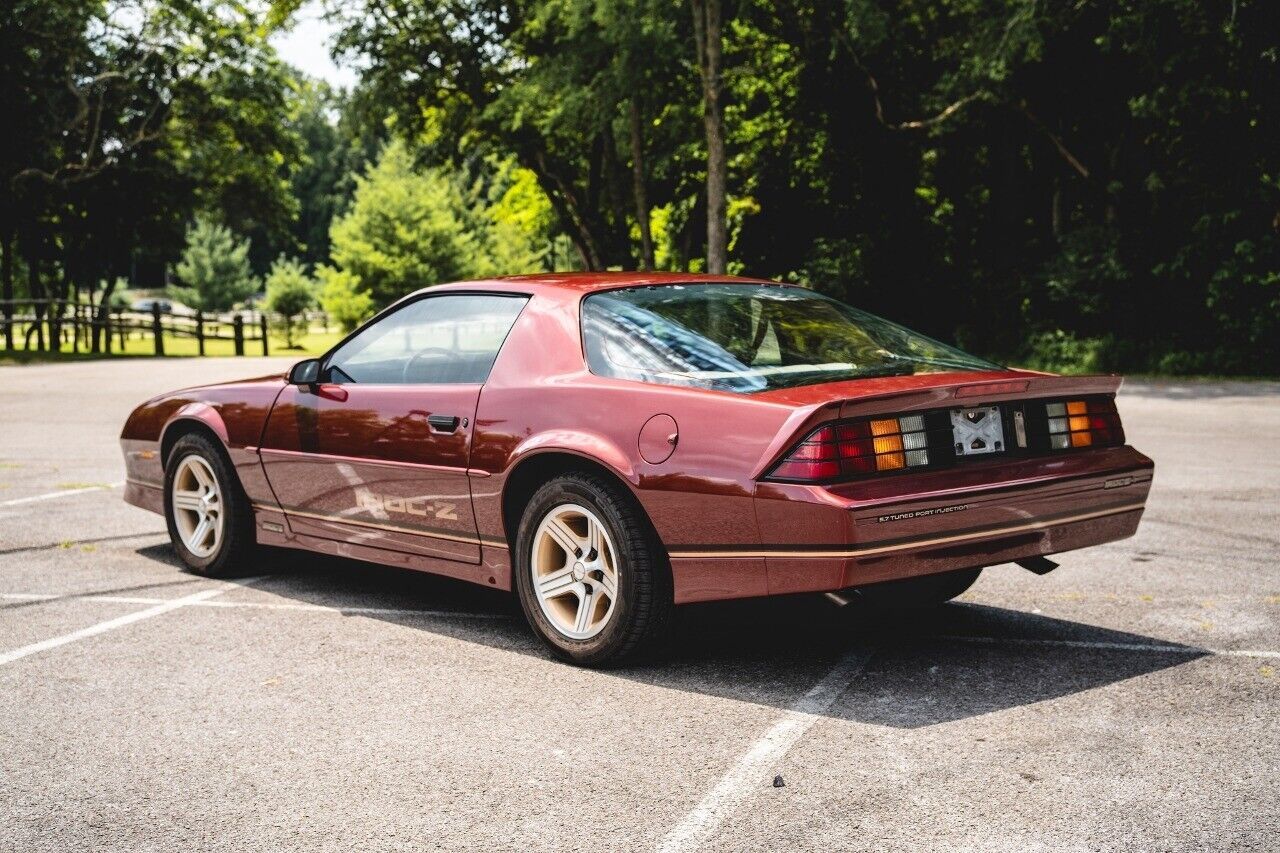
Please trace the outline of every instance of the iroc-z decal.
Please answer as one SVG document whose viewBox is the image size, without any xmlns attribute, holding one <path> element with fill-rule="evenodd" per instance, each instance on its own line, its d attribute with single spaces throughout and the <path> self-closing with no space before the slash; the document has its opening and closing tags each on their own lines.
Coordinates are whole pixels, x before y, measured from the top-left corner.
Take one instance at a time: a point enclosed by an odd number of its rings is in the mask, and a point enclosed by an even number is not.
<svg viewBox="0 0 1280 853">
<path fill-rule="evenodd" d="M 967 503 L 931 508 L 888 515 L 878 517 L 878 523 L 890 522 L 957 512 L 968 509 Z"/>
<path fill-rule="evenodd" d="M 362 489 L 357 491 L 357 503 L 359 508 L 376 514 L 381 512 L 433 518 L 443 520 L 458 520 L 456 503 L 432 500 L 424 498 L 397 498 L 379 495 Z"/>
</svg>

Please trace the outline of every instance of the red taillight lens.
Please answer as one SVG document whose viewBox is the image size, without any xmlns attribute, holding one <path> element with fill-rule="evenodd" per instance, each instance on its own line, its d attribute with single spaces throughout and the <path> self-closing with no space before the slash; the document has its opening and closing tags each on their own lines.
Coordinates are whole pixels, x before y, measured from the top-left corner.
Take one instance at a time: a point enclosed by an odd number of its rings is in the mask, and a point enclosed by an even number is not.
<svg viewBox="0 0 1280 853">
<path fill-rule="evenodd" d="M 1091 398 L 1086 400 L 1059 401 L 1047 403 L 1045 407 L 1048 427 L 1049 447 L 1054 450 L 1091 447 L 1106 447 L 1122 445 L 1125 439 L 1119 416 L 1112 398 Z"/>
<path fill-rule="evenodd" d="M 907 415 L 829 425 L 817 429 L 792 449 L 770 474 L 771 479 L 795 481 L 824 481 L 850 476 L 927 466 L 929 462 L 928 442 L 923 416 Z"/>
</svg>

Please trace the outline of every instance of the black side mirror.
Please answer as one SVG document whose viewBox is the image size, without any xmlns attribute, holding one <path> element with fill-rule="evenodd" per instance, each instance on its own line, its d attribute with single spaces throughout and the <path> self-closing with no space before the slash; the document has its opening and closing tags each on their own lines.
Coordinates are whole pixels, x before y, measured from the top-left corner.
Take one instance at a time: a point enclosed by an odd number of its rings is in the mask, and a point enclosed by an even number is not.
<svg viewBox="0 0 1280 853">
<path fill-rule="evenodd" d="M 292 367 L 288 376 L 289 383 L 295 385 L 313 385 L 318 383 L 320 374 L 320 359 L 308 359 L 299 362 Z"/>
</svg>

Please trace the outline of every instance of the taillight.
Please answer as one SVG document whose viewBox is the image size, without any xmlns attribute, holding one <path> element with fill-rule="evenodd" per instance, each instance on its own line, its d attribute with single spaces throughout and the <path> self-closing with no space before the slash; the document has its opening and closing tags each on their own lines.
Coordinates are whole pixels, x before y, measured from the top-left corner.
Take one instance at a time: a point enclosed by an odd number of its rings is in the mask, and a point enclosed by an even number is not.
<svg viewBox="0 0 1280 853">
<path fill-rule="evenodd" d="M 828 425 L 818 428 L 792 449 L 770 474 L 771 479 L 807 481 L 824 481 L 842 477 L 923 467 L 929 464 L 928 436 L 923 415 L 910 415 L 899 417 L 887 417 Z"/>
<path fill-rule="evenodd" d="M 1126 441 L 1113 398 L 1099 398 L 1080 400 L 1048 402 L 1045 406 L 1049 444 L 1051 450 L 1092 447 L 1106 447 L 1122 445 Z"/>
<path fill-rule="evenodd" d="M 860 477 L 911 471 L 936 470 L 983 460 L 1035 456 L 1070 450 L 1121 446 L 1126 441 L 1113 397 L 1091 396 L 1073 400 L 1021 400 L 981 407 L 993 424 L 992 451 L 979 455 L 957 452 L 957 444 L 962 426 L 952 409 L 934 409 L 905 415 L 832 422 L 819 426 L 797 443 L 769 473 L 767 479 L 803 483 L 827 483 Z"/>
</svg>

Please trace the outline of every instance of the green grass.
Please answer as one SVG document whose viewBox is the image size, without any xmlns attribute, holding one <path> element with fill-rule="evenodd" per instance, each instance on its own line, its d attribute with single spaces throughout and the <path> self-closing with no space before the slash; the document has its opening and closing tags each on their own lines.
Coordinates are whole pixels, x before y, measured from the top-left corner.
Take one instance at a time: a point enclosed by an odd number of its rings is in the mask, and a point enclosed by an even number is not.
<svg viewBox="0 0 1280 853">
<path fill-rule="evenodd" d="M 136 334 L 127 336 L 124 351 L 120 351 L 118 338 L 113 338 L 113 350 L 112 354 L 72 352 L 67 344 L 58 352 L 49 352 L 0 349 L 0 365 L 90 360 L 94 359 L 147 357 L 154 355 L 154 340 L 150 333 Z M 284 357 L 294 356 L 301 358 L 325 353 L 343 337 L 343 332 L 314 329 L 297 340 L 293 349 L 287 349 L 283 338 L 271 333 L 268 342 L 269 355 Z M 166 335 L 164 341 L 165 355 L 169 357 L 198 357 L 198 342 L 194 337 Z M 205 357 L 234 357 L 234 342 L 230 340 L 210 340 L 206 339 Z M 244 349 L 247 356 L 262 356 L 261 341 L 246 341 Z"/>
</svg>

